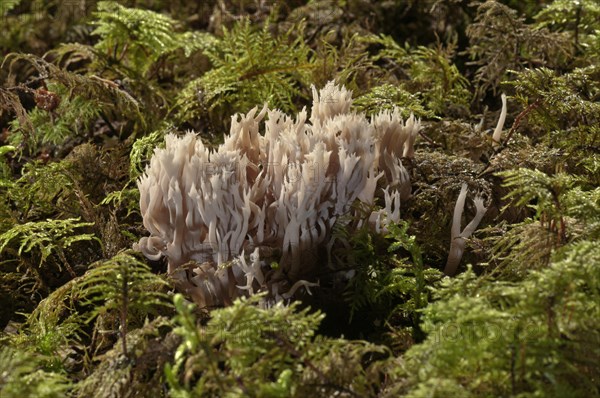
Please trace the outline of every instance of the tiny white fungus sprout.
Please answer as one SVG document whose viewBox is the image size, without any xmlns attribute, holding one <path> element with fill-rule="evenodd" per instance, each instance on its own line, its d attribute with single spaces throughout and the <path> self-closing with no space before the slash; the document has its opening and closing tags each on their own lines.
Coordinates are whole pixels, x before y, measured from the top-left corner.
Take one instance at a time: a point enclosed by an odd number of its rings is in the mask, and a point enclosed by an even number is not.
<svg viewBox="0 0 600 398">
<path fill-rule="evenodd" d="M 492 138 L 494 144 L 500 144 L 501 140 L 501 137 L 506 118 L 507 112 L 507 96 L 503 93 L 501 94 L 502 106 L 502 110 L 495 129 L 493 133 Z"/>
</svg>

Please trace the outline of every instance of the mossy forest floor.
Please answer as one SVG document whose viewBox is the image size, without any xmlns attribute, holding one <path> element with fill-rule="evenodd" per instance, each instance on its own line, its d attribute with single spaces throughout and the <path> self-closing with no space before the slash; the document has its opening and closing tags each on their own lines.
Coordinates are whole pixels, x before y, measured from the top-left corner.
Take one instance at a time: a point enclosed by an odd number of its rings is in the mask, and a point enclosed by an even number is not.
<svg viewBox="0 0 600 398">
<path fill-rule="evenodd" d="M 462 1 L 458 0 L 334 1 L 109 1 L 1 0 L 0 13 L 0 397 L 399 397 L 599 397 L 600 389 L 600 5 L 596 0 Z M 333 233 L 347 244 L 330 258 L 330 266 L 346 269 L 347 280 L 302 294 L 284 306 L 260 307 L 261 295 L 223 308 L 198 308 L 177 291 L 166 273 L 166 261 L 149 261 L 130 248 L 146 233 L 140 217 L 136 182 L 156 147 L 164 144 L 164 135 L 194 129 L 207 145 L 217 145 L 228 130 L 232 114 L 266 103 L 293 115 L 311 102 L 311 85 L 321 88 L 331 79 L 353 91 L 354 110 L 370 115 L 395 106 L 420 118 L 423 126 L 409 170 L 413 195 L 401 204 L 401 222 L 382 235 L 340 223 Z M 475 215 L 474 195 L 482 196 L 488 209 L 476 232 L 468 240 L 456 276 L 444 276 L 454 207 L 463 182 L 469 186 L 462 226 Z M 502 109 L 502 93 L 507 95 L 507 117 L 499 142 L 491 139 Z"/>
</svg>

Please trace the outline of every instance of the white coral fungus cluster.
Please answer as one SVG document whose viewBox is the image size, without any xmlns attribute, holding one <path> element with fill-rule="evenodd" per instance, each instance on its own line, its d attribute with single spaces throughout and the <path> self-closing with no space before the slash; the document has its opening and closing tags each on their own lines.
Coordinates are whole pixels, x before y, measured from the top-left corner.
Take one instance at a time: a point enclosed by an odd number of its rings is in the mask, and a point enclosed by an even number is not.
<svg viewBox="0 0 600 398">
<path fill-rule="evenodd" d="M 313 86 L 313 105 L 309 119 L 305 109 L 293 118 L 277 110 L 254 108 L 245 115 L 233 115 L 230 133 L 216 150 L 209 150 L 194 133 L 188 133 L 182 137 L 167 135 L 165 148 L 156 150 L 145 173 L 138 182 L 143 223 L 151 235 L 141 239 L 137 246 L 150 260 L 167 256 L 170 273 L 201 306 L 228 304 L 235 296 L 267 290 L 275 300 L 289 298 L 299 288 L 314 285 L 315 263 L 313 254 L 329 242 L 333 225 L 339 217 L 352 211 L 351 205 L 357 201 L 373 206 L 376 194 L 384 198 L 382 209 L 372 213 L 369 220 L 377 231 L 382 231 L 386 222 L 399 220 L 400 200 L 410 195 L 410 178 L 401 161 L 401 157 L 412 157 L 414 141 L 420 129 L 420 122 L 412 116 L 404 122 L 398 110 L 380 113 L 370 119 L 351 111 L 351 92 L 330 82 L 319 93 Z M 279 266 L 273 269 L 260 259 L 266 254 L 276 255 Z"/>
</svg>

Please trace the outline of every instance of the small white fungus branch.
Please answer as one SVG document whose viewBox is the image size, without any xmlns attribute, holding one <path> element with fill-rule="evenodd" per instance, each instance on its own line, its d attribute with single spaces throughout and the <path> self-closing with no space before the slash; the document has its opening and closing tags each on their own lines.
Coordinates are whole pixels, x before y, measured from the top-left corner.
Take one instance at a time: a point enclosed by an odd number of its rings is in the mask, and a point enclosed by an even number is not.
<svg viewBox="0 0 600 398">
<path fill-rule="evenodd" d="M 507 98 L 504 92 L 501 96 L 502 104 L 502 108 L 500 116 L 492 137 L 495 145 L 500 143 L 502 133 L 506 118 L 507 112 Z"/>
<path fill-rule="evenodd" d="M 481 221 L 487 210 L 481 197 L 475 197 L 474 202 L 476 209 L 476 215 L 466 227 L 460 233 L 461 220 L 464 209 L 465 202 L 467 194 L 467 184 L 463 184 L 454 209 L 453 220 L 451 228 L 451 244 L 449 254 L 445 268 L 444 273 L 449 276 L 454 276 L 462 258 L 467 238 L 471 236 Z"/>
</svg>

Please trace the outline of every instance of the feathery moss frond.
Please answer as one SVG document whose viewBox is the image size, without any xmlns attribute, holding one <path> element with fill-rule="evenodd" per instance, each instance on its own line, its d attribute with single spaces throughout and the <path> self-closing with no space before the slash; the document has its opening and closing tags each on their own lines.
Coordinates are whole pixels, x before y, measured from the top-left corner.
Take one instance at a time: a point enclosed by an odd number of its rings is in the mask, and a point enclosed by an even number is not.
<svg viewBox="0 0 600 398">
<path fill-rule="evenodd" d="M 20 120 L 15 119 L 11 125 L 12 134 L 8 140 L 16 145 L 27 141 L 31 153 L 37 153 L 38 149 L 48 144 L 57 145 L 62 145 L 69 139 L 86 136 L 92 123 L 100 116 L 102 109 L 95 100 L 85 99 L 80 96 L 69 97 L 68 89 L 60 84 L 49 83 L 44 95 L 56 97 L 59 104 L 51 111 L 37 107 L 27 113 L 28 122 L 35 127 L 30 133 Z"/>
<path fill-rule="evenodd" d="M 374 63 L 385 61 L 390 64 L 393 73 L 401 76 L 400 87 L 420 99 L 421 103 L 428 111 L 438 115 L 446 113 L 453 108 L 461 107 L 467 109 L 471 98 L 471 94 L 468 89 L 469 85 L 468 81 L 451 61 L 454 56 L 455 46 L 451 43 L 446 46 L 429 47 L 421 46 L 412 48 L 407 45 L 402 47 L 388 35 L 366 37 L 366 42 L 383 46 L 376 54 L 371 57 Z"/>
<path fill-rule="evenodd" d="M 402 87 L 390 84 L 383 84 L 385 85 L 376 86 L 372 88 L 366 93 L 360 96 L 353 101 L 353 105 L 359 112 L 364 112 L 368 115 L 373 115 L 383 110 L 387 110 L 391 111 L 395 106 L 400 109 L 403 118 L 408 118 L 412 114 L 420 118 L 435 118 L 434 113 L 423 106 L 418 94 L 413 94 Z"/>
<path fill-rule="evenodd" d="M 7 398 L 37 397 L 42 398 L 63 398 L 68 393 L 72 386 L 68 379 L 65 375 L 58 373 L 44 370 L 40 363 L 40 357 L 24 351 L 13 349 L 9 347 L 2 347 L 0 350 L 0 396 Z"/>
<path fill-rule="evenodd" d="M 255 296 L 246 300 L 236 300 L 233 306 L 212 312 L 212 318 L 205 327 L 198 326 L 190 305 L 178 294 L 174 299 L 177 311 L 175 332 L 181 336 L 183 340 L 176 353 L 174 363 L 166 367 L 165 372 L 173 396 L 182 397 L 202 396 L 215 394 L 235 397 L 248 396 L 330 396 L 340 394 L 354 397 L 372 396 L 378 387 L 368 375 L 375 377 L 381 375 L 369 366 L 378 358 L 385 357 L 389 351 L 383 347 L 363 342 L 315 338 L 316 329 L 324 316 L 319 313 L 310 313 L 308 309 L 298 310 L 298 302 L 289 306 L 277 305 L 271 308 L 261 309 L 257 305 L 261 297 Z"/>
<path fill-rule="evenodd" d="M 479 4 L 475 22 L 468 27 L 466 32 L 470 41 L 470 46 L 467 51 L 471 59 L 471 64 L 478 68 L 475 75 L 476 94 L 479 99 L 483 98 L 487 91 L 491 89 L 495 96 L 501 82 L 506 79 L 506 71 L 511 70 L 522 70 L 526 67 L 532 66 L 541 61 L 550 67 L 560 67 L 566 64 L 573 51 L 572 45 L 567 37 L 559 33 L 552 33 L 545 29 L 537 29 L 525 23 L 525 18 L 518 15 L 516 11 L 498 1 L 489 0 Z"/>
<path fill-rule="evenodd" d="M 528 273 L 521 281 L 511 282 L 496 280 L 492 283 L 485 283 L 470 270 L 446 282 L 444 286 L 436 289 L 438 297 L 443 298 L 432 303 L 425 309 L 423 328 L 429 335 L 423 343 L 412 347 L 405 356 L 403 394 L 448 394 L 461 391 L 461 396 L 503 395 L 524 396 L 534 392 L 542 396 L 597 396 L 600 392 L 597 380 L 600 375 L 595 360 L 600 354 L 600 330 L 596 321 L 600 314 L 600 277 L 597 267 L 600 262 L 600 247 L 593 241 L 581 241 L 564 247 L 553 255 L 548 267 Z M 431 380 L 442 380 L 445 382 L 432 384 Z"/>
<path fill-rule="evenodd" d="M 128 354 L 126 337 L 131 316 L 135 314 L 142 319 L 151 313 L 155 313 L 160 307 L 168 307 L 170 302 L 160 288 L 169 285 L 164 279 L 152 273 L 149 266 L 135 258 L 129 250 L 120 253 L 108 260 L 98 263 L 89 270 L 78 285 L 85 302 L 94 306 L 90 316 L 90 321 L 97 316 L 113 311 L 118 313 L 120 325 L 119 332 L 123 348 L 122 352 L 126 357 Z"/>
<path fill-rule="evenodd" d="M 594 0 L 581 0 L 577 1 L 567 0 L 556 0 L 546 5 L 535 17 L 538 27 L 546 27 L 560 31 L 565 31 L 572 32 L 573 41 L 575 45 L 584 48 L 588 47 L 593 44 L 594 36 L 597 35 L 597 21 L 600 20 L 600 4 Z"/>
<path fill-rule="evenodd" d="M 165 135 L 173 130 L 173 128 L 169 126 L 164 128 L 160 128 L 145 136 L 138 139 L 133 143 L 130 155 L 130 169 L 129 167 L 130 178 L 133 180 L 139 177 L 144 171 L 145 164 L 148 162 L 154 152 L 155 148 L 159 148 L 164 145 L 164 139 Z"/>
<path fill-rule="evenodd" d="M 188 56 L 194 51 L 205 48 L 210 45 L 214 40 L 211 35 L 195 32 L 177 33 L 177 22 L 165 15 L 153 11 L 136 8 L 126 8 L 113 1 L 103 1 L 98 3 L 98 10 L 95 14 L 96 19 L 94 23 L 96 29 L 91 33 L 100 36 L 100 40 L 96 43 L 95 48 L 103 52 L 142 76 L 146 76 L 151 67 L 160 59 L 180 49 Z"/>
<path fill-rule="evenodd" d="M 49 219 L 45 221 L 33 222 L 17 225 L 0 235 L 0 252 L 6 249 L 10 242 L 18 238 L 18 249 L 17 253 L 20 257 L 23 253 L 36 252 L 39 256 L 39 263 L 41 266 L 52 253 L 56 253 L 62 261 L 58 263 L 59 270 L 62 271 L 61 262 L 74 277 L 75 273 L 66 260 L 64 254 L 64 250 L 76 242 L 84 241 L 99 240 L 91 233 L 76 234 L 74 230 L 93 225 L 92 223 L 80 222 L 80 218 L 70 218 L 62 220 L 55 220 Z"/>
<path fill-rule="evenodd" d="M 230 30 L 224 29 L 223 38 L 204 50 L 214 67 L 201 77 L 188 83 L 177 99 L 178 119 L 184 120 L 199 113 L 203 104 L 210 110 L 223 107 L 227 109 L 250 109 L 258 103 L 266 102 L 272 107 L 287 110 L 294 109 L 294 100 L 305 93 L 300 89 L 309 87 L 309 78 L 314 67 L 310 49 L 304 42 L 302 35 L 302 25 L 292 27 L 288 31 L 275 36 L 270 32 L 268 22 L 260 30 L 251 25 L 249 20 L 245 19 L 238 23 Z"/>
</svg>

